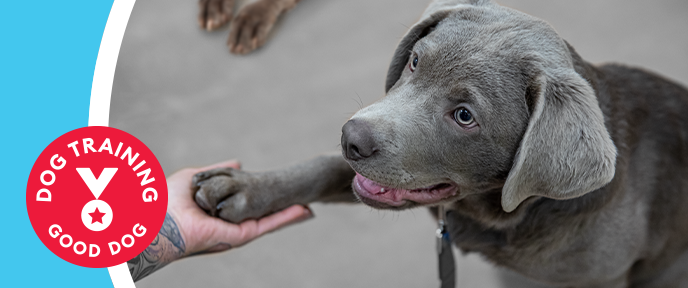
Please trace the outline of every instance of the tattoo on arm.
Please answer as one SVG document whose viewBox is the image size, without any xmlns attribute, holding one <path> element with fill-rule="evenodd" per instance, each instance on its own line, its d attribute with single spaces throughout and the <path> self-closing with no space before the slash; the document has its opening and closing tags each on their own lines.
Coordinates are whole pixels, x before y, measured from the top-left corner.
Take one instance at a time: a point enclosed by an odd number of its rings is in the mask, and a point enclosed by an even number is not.
<svg viewBox="0 0 688 288">
<path fill-rule="evenodd" d="M 162 228 L 151 244 L 140 254 L 127 262 L 128 266 L 133 279 L 135 282 L 149 275 L 153 272 L 165 266 L 171 262 L 182 257 L 186 251 L 185 243 L 180 233 L 178 226 L 169 213 L 167 213 Z"/>
</svg>

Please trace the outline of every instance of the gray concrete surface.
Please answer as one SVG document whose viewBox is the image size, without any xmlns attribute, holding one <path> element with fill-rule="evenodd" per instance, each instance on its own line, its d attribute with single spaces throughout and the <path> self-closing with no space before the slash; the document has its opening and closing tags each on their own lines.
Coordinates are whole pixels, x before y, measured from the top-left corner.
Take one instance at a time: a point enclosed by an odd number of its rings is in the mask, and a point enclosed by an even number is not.
<svg viewBox="0 0 688 288">
<path fill-rule="evenodd" d="M 225 45 L 228 29 L 208 33 L 199 29 L 196 23 L 197 4 L 195 0 L 137 0 L 125 35 L 116 71 L 111 108 L 111 125 L 132 133 L 148 145 L 157 156 L 168 174 L 182 167 L 204 165 L 231 158 L 241 159 L 246 170 L 262 170 L 282 167 L 325 151 L 338 150 L 341 125 L 362 105 L 367 105 L 382 97 L 385 73 L 394 48 L 407 28 L 417 20 L 428 1 L 390 0 L 304 1 L 281 21 L 267 45 L 256 53 L 246 56 L 230 55 Z M 314 204 L 315 219 L 264 237 L 244 247 L 220 254 L 196 257 L 174 263 L 138 283 L 137 287 L 437 287 L 434 236 L 435 224 L 426 210 L 416 210 L 397 213 L 376 211 L 361 205 L 324 205 Z M 688 81 L 688 0 L 649 1 L 607 0 L 564 1 L 505 0 L 501 3 L 547 20 L 588 60 L 594 62 L 614 61 L 640 66 L 659 72 L 684 84 Z M 530 287 L 525 280 L 509 273 L 503 273 L 476 255 L 461 256 L 458 252 L 458 287 Z"/>
</svg>

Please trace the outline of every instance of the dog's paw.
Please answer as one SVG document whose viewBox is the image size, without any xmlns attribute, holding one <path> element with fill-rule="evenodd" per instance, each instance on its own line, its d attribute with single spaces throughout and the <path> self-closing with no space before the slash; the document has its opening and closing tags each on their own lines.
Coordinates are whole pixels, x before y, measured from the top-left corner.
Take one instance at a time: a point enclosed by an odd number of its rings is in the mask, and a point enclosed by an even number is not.
<svg viewBox="0 0 688 288">
<path fill-rule="evenodd" d="M 219 28 L 231 20 L 234 6 L 235 0 L 199 0 L 199 13 L 198 20 L 201 28 L 210 31 Z"/>
<path fill-rule="evenodd" d="M 265 192 L 260 190 L 261 186 L 255 184 L 261 182 L 253 174 L 239 170 L 228 168 L 220 168 L 198 173 L 194 175 L 192 185 L 195 192 L 195 200 L 197 204 L 211 215 L 216 216 L 230 222 L 239 223 L 249 219 L 257 219 L 272 212 L 269 201 L 264 196 Z"/>
<path fill-rule="evenodd" d="M 268 1 L 262 0 L 245 6 L 232 21 L 231 28 L 227 44 L 231 52 L 237 54 L 246 54 L 262 46 L 266 41 L 269 33 L 272 29 L 279 16 L 284 12 L 284 7 L 279 6 L 279 1 Z"/>
</svg>

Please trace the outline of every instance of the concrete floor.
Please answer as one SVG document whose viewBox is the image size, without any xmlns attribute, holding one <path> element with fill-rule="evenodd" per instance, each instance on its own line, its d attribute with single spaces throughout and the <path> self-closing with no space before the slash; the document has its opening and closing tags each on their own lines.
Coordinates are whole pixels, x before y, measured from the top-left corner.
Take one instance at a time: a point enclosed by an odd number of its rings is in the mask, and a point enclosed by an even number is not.
<svg viewBox="0 0 688 288">
<path fill-rule="evenodd" d="M 341 125 L 358 109 L 382 97 L 386 70 L 394 48 L 408 27 L 417 20 L 428 1 L 390 0 L 304 1 L 281 20 L 268 45 L 249 56 L 230 55 L 225 45 L 228 29 L 212 32 L 201 31 L 196 24 L 197 3 L 193 0 L 148 0 L 137 2 L 124 37 L 114 82 L 110 124 L 138 137 L 152 149 L 168 174 L 187 166 L 199 166 L 231 158 L 243 160 L 245 170 L 262 170 L 283 167 L 322 152 L 338 150 Z M 416 210 L 398 213 L 382 212 L 360 205 L 314 205 L 315 219 L 264 237 L 247 246 L 225 253 L 191 258 L 172 264 L 137 284 L 138 287 L 434 287 L 438 286 L 434 241 L 435 224 L 426 210 Z M 613 0 L 556 1 L 506 0 L 499 2 L 547 20 L 588 60 L 594 62 L 614 61 L 640 66 L 659 72 L 684 84 L 688 81 L 688 2 L 684 0 L 645 1 Z M 521 278 L 498 270 L 476 255 L 461 256 L 458 252 L 458 287 L 531 287 Z"/>
</svg>

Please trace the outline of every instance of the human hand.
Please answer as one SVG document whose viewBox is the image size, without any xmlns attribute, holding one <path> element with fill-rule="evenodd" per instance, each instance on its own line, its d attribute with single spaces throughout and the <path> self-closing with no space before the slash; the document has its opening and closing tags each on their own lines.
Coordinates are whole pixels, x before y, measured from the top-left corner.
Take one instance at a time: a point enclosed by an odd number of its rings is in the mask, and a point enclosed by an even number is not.
<svg viewBox="0 0 688 288">
<path fill-rule="evenodd" d="M 168 207 L 166 216 L 160 231 L 154 240 L 143 252 L 127 262 L 133 280 L 137 281 L 170 263 L 183 257 L 199 254 L 222 251 L 245 244 L 265 234 L 285 226 L 312 218 L 312 212 L 306 207 L 299 205 L 295 205 L 257 220 L 248 220 L 238 224 L 233 224 L 208 215 L 196 205 L 193 199 L 192 178 L 196 173 L 216 168 L 227 167 L 239 169 L 241 165 L 236 161 L 227 161 L 202 168 L 186 168 L 175 173 L 167 178 L 168 190 Z"/>
<path fill-rule="evenodd" d="M 281 211 L 257 220 L 248 220 L 236 225 L 210 216 L 197 206 L 193 199 L 193 192 L 191 186 L 191 180 L 194 174 L 216 168 L 225 167 L 240 168 L 239 162 L 231 160 L 200 168 L 186 168 L 175 173 L 168 178 L 168 213 L 175 221 L 185 245 L 185 250 L 182 257 L 201 253 L 216 252 L 243 245 L 265 234 L 285 226 L 306 220 L 313 217 L 311 211 L 306 207 L 299 205 L 295 205 Z"/>
</svg>

